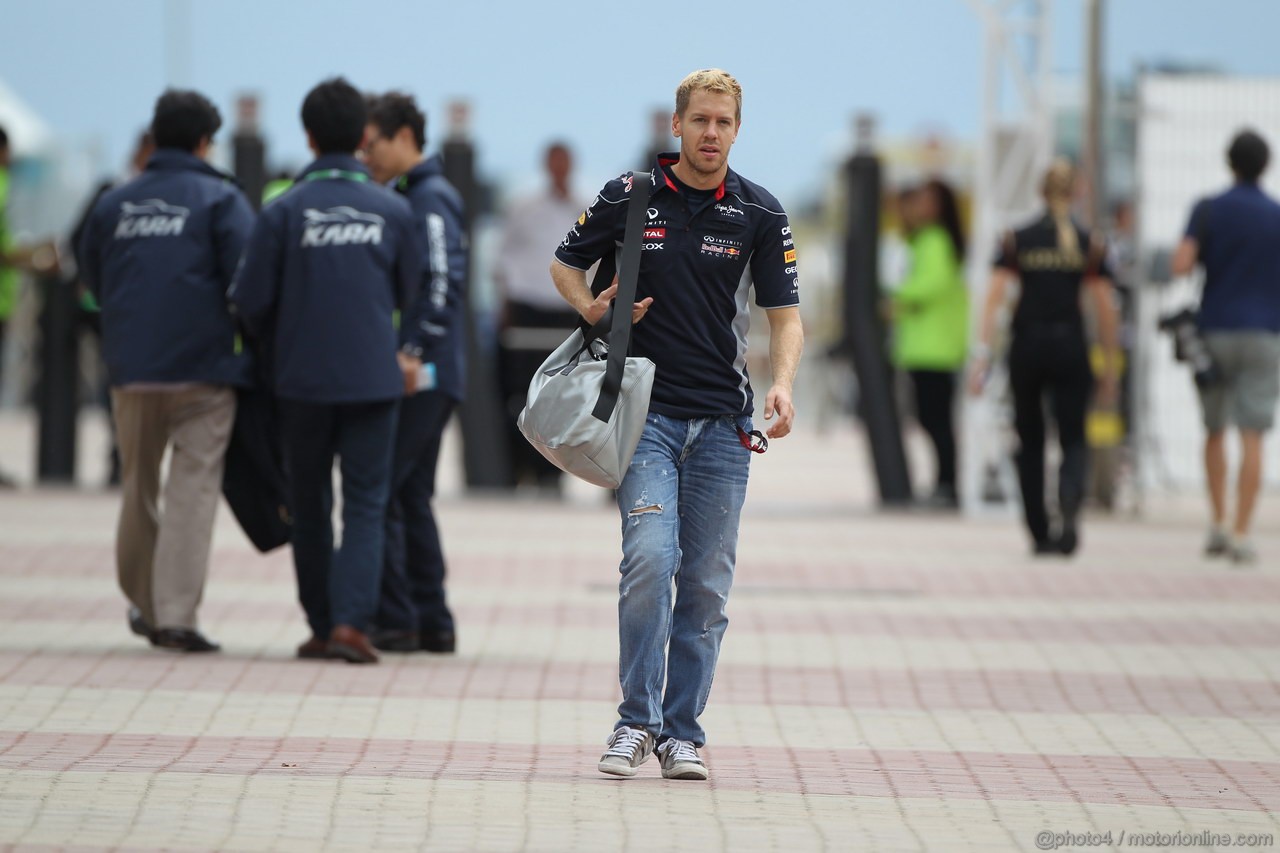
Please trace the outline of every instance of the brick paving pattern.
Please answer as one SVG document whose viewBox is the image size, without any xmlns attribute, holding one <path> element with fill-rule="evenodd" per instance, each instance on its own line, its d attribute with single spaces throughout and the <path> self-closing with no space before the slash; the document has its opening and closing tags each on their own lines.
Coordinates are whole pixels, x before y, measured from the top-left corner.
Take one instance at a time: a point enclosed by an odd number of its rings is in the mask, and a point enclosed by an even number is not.
<svg viewBox="0 0 1280 853">
<path fill-rule="evenodd" d="M 1131 849 L 1135 834 L 1164 833 L 1165 849 L 1228 849 L 1280 848 L 1280 498 L 1266 496 L 1257 540 L 1264 562 L 1246 571 L 1203 560 L 1198 506 L 1187 497 L 1154 506 L 1145 520 L 1093 519 L 1081 557 L 1032 561 L 1013 519 L 872 514 L 856 435 L 828 434 L 779 442 L 753 469 L 728 635 L 708 713 L 710 783 L 665 781 L 652 760 L 634 780 L 609 779 L 594 770 L 618 700 L 615 626 L 618 519 L 599 494 L 576 489 L 567 504 L 461 498 L 455 483 L 439 501 L 461 643 L 457 656 L 387 655 L 377 668 L 291 659 L 304 634 L 287 551 L 261 557 L 250 550 L 223 510 L 201 625 L 225 650 L 205 658 L 158 652 L 128 634 L 113 569 L 114 494 L 33 490 L 0 497 L 0 848 L 144 850 L 1036 850 L 1038 833 L 1073 833 L 1057 849 L 1107 849 L 1084 836 L 1111 832 L 1111 849 Z"/>
</svg>

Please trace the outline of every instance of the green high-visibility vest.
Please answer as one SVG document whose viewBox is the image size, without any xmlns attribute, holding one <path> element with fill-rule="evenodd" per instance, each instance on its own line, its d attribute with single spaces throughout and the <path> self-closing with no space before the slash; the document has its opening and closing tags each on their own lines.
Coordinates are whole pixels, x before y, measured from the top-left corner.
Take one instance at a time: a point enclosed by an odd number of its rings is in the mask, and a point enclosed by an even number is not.
<svg viewBox="0 0 1280 853">
<path fill-rule="evenodd" d="M 17 301 L 19 278 L 18 270 L 0 260 L 0 322 L 6 321 L 12 314 Z M 0 168 L 0 250 L 7 253 L 14 247 L 14 243 L 8 220 L 8 207 L 10 184 L 10 171 L 6 168 Z"/>
</svg>

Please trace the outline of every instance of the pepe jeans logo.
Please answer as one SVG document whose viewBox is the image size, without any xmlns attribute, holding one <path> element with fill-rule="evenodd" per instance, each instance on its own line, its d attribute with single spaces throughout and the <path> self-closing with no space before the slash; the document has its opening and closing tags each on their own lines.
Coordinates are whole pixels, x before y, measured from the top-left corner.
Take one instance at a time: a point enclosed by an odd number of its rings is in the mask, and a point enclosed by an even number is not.
<svg viewBox="0 0 1280 853">
<path fill-rule="evenodd" d="M 745 216 L 745 212 L 742 210 L 727 204 L 718 203 L 713 207 L 716 212 L 728 217 L 739 216 Z"/>
<path fill-rule="evenodd" d="M 169 204 L 159 199 L 148 199 L 137 203 L 125 202 L 121 203 L 121 216 L 114 234 L 115 239 L 124 239 L 181 235 L 190 212 L 188 208 Z"/>
<path fill-rule="evenodd" d="M 381 243 L 385 219 L 375 214 L 361 212 L 345 205 L 322 211 L 315 209 L 306 209 L 303 214 L 306 221 L 300 245 L 305 248 L 315 247 L 360 245 L 364 244 L 377 245 Z"/>
</svg>

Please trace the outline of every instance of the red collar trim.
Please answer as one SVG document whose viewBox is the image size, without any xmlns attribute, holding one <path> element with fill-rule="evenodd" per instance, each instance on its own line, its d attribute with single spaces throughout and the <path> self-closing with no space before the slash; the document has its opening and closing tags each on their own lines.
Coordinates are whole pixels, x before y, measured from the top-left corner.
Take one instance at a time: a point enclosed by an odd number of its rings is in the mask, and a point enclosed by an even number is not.
<svg viewBox="0 0 1280 853">
<path fill-rule="evenodd" d="M 678 158 L 659 158 L 658 162 L 659 166 L 659 170 L 662 174 L 668 188 L 675 192 L 679 191 L 677 186 L 671 179 L 663 167 L 668 166 L 672 166 L 679 162 Z M 726 192 L 724 180 L 716 189 L 714 197 L 717 202 L 724 198 Z"/>
<path fill-rule="evenodd" d="M 673 165 L 678 162 L 678 159 L 663 158 L 659 158 L 659 170 L 663 177 L 667 187 L 673 191 L 678 193 L 678 188 L 666 172 L 664 167 Z"/>
</svg>

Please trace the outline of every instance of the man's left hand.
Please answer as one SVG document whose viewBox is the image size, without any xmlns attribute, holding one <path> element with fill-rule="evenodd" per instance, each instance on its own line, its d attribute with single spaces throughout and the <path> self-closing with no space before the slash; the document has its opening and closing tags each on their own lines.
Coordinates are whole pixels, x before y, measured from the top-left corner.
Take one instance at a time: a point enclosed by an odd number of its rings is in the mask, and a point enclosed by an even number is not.
<svg viewBox="0 0 1280 853">
<path fill-rule="evenodd" d="M 775 439 L 787 436 L 791 431 L 795 415 L 795 411 L 792 403 L 790 387 L 775 385 L 770 388 L 766 399 L 764 413 L 765 420 L 772 420 L 776 414 L 777 420 L 768 429 L 766 434 L 768 438 Z"/>
</svg>

